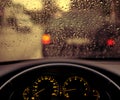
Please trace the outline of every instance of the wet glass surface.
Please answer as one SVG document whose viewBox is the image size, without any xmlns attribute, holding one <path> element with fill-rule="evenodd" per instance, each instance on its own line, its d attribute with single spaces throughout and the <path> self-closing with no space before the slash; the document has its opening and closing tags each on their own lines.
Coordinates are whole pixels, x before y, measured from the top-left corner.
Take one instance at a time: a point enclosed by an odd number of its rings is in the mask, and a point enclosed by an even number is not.
<svg viewBox="0 0 120 100">
<path fill-rule="evenodd" d="M 115 58 L 120 58 L 120 43 L 119 45 L 120 37 L 120 0 L 0 0 L 0 57 L 0 61 L 13 60 L 32 59 L 36 59 L 46 57 L 69 57 L 92 58 L 106 58 L 110 57 Z M 47 36 L 42 36 L 45 35 Z"/>
</svg>

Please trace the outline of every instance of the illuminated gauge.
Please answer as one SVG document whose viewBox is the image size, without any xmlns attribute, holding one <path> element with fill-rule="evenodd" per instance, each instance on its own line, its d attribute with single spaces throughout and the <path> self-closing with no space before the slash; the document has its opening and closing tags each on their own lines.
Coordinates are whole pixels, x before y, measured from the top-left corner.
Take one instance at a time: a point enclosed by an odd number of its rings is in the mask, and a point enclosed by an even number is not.
<svg viewBox="0 0 120 100">
<path fill-rule="evenodd" d="M 100 93 L 96 90 L 92 90 L 92 93 L 94 100 L 100 100 Z"/>
<path fill-rule="evenodd" d="M 25 90 L 23 92 L 23 96 L 24 100 L 30 100 L 30 99 L 32 96 L 32 92 L 30 88 L 29 87 L 25 88 Z"/>
<path fill-rule="evenodd" d="M 50 76 L 41 76 L 43 77 L 38 78 L 36 82 L 35 80 L 33 87 L 33 92 L 32 90 L 33 94 L 33 95 L 31 99 L 34 100 L 45 100 L 56 97 L 59 93 L 59 86 L 55 79 Z"/>
<path fill-rule="evenodd" d="M 69 78 L 64 82 L 63 91 L 63 93 L 66 98 L 71 99 L 83 99 L 88 98 L 89 90 L 90 92 L 89 86 L 87 82 L 88 81 L 85 81 L 82 77 L 74 76 Z"/>
</svg>

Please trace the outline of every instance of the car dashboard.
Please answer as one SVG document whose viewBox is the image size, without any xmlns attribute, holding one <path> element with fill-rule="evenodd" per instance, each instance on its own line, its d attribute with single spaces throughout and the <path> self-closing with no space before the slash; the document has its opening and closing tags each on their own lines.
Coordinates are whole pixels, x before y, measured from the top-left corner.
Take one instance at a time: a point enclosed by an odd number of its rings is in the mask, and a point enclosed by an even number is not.
<svg viewBox="0 0 120 100">
<path fill-rule="evenodd" d="M 1 69 L 5 69 L 0 71 L 1 75 L 0 74 L 1 78 L 0 95 L 1 98 L 4 98 L 4 100 L 56 100 L 72 100 L 76 99 L 85 100 L 113 100 L 116 98 L 120 98 L 119 93 L 120 89 L 119 74 L 119 61 L 115 62 L 114 62 L 112 66 L 110 61 L 92 61 L 88 60 L 72 59 L 62 59 L 58 58 L 60 59 L 50 59 L 32 60 L 28 61 L 8 62 L 7 64 L 1 63 Z M 117 68 L 116 73 L 110 72 L 110 70 L 115 72 L 115 68 L 111 70 L 111 66 L 113 67 L 115 66 Z M 118 73 L 117 75 L 115 74 Z"/>
</svg>

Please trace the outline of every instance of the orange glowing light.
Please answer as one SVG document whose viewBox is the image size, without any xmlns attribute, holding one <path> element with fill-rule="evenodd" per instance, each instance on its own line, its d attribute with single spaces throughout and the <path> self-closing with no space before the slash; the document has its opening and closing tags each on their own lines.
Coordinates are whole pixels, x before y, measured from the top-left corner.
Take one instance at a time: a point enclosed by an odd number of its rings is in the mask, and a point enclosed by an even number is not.
<svg viewBox="0 0 120 100">
<path fill-rule="evenodd" d="M 45 44 L 50 44 L 51 40 L 51 38 L 49 34 L 43 34 L 42 39 L 42 43 Z"/>
<path fill-rule="evenodd" d="M 115 44 L 115 40 L 113 39 L 108 39 L 107 41 L 107 45 L 110 46 L 116 45 Z"/>
</svg>

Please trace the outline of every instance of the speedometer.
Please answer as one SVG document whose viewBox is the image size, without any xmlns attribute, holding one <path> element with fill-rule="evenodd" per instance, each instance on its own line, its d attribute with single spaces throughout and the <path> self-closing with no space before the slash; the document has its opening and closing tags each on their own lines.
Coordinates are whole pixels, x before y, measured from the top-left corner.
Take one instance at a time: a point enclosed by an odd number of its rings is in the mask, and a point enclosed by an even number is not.
<svg viewBox="0 0 120 100">
<path fill-rule="evenodd" d="M 40 100 L 38 99 L 45 100 L 55 97 L 59 94 L 59 86 L 55 79 L 50 76 L 41 76 L 41 77 L 37 79 L 38 80 L 34 82 L 33 89 L 33 98 L 35 98 L 35 100 L 37 99 Z"/>
<path fill-rule="evenodd" d="M 51 99 L 56 97 L 59 93 L 59 86 L 55 79 L 50 76 L 42 76 L 36 80 L 33 85 L 32 89 L 31 93 L 32 91 L 32 94 L 29 93 L 29 89 L 27 88 L 25 89 L 24 93 L 23 97 L 24 95 L 24 100 L 29 100 L 27 99 L 34 100 L 47 100 L 51 98 Z M 29 97 L 26 96 L 31 96 Z"/>
<path fill-rule="evenodd" d="M 77 99 L 80 98 L 78 99 L 85 98 L 88 96 L 90 89 L 88 84 L 87 81 L 86 81 L 81 77 L 75 76 L 73 76 L 69 78 L 64 82 L 63 91 L 63 93 L 65 97 L 71 100 L 71 99 L 74 100 L 72 99 Z"/>
</svg>

